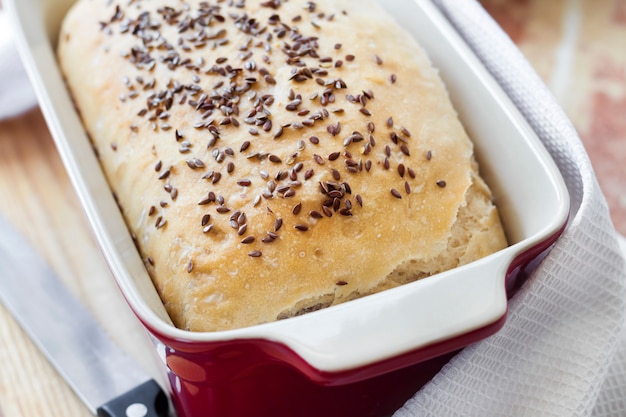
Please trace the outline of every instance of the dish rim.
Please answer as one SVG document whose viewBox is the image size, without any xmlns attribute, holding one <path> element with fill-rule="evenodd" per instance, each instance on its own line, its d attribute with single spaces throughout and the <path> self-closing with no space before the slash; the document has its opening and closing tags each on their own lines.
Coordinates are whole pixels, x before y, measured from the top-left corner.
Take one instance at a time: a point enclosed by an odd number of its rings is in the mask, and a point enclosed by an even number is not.
<svg viewBox="0 0 626 417">
<path fill-rule="evenodd" d="M 80 128 L 83 137 L 87 137 L 75 112 L 67 107 L 71 101 L 61 79 L 52 48 L 51 26 L 44 16 L 55 0 L 6 0 L 6 6 L 18 30 L 18 48 L 37 94 L 44 115 L 68 173 L 115 279 L 126 301 L 142 323 L 154 334 L 164 339 L 200 343 L 237 339 L 266 339 L 284 343 L 313 366 L 324 371 L 338 371 L 354 368 L 395 356 L 407 351 L 467 332 L 500 319 L 506 313 L 507 301 L 503 281 L 507 271 L 516 259 L 544 242 L 565 226 L 569 212 L 569 197 L 560 172 L 539 140 L 515 107 L 453 28 L 430 1 L 406 0 L 389 1 L 390 7 L 395 7 L 404 2 L 409 7 L 416 6 L 441 31 L 441 35 L 476 74 L 487 94 L 491 96 L 525 139 L 552 184 L 556 204 L 549 213 L 554 215 L 546 221 L 542 229 L 496 253 L 473 263 L 415 282 L 295 318 L 238 329 L 215 332 L 191 332 L 174 327 L 164 311 L 156 312 L 150 305 L 161 303 L 151 282 L 148 287 L 144 278 L 149 278 L 102 173 L 88 173 L 77 157 L 79 153 L 84 156 L 87 148 L 93 153 L 88 142 L 76 147 L 76 139 L 70 140 Z M 378 347 L 360 355 L 354 355 L 354 348 L 372 340 L 365 336 L 347 345 L 345 341 L 339 346 L 320 335 L 346 329 L 323 330 L 319 324 L 330 328 L 336 318 L 352 317 L 350 323 L 355 326 L 355 311 L 363 312 L 374 307 L 386 308 L 405 297 L 437 293 L 434 287 L 450 287 L 454 281 L 461 286 L 469 275 L 475 275 L 475 282 L 492 291 L 489 310 L 469 324 L 445 325 L 454 327 L 429 338 L 395 343 L 391 349 Z M 316 322 L 319 333 L 306 336 L 299 328 L 311 328 Z M 434 326 L 442 322 L 427 323 L 413 320 L 412 325 Z M 414 314 L 429 313 L 427 309 L 410 310 Z M 115 208 L 116 215 L 110 213 L 111 207 Z M 388 312 L 388 317 L 400 317 Z M 143 272 L 137 268 L 138 261 Z M 103 199 L 102 193 L 110 196 Z M 52 26 L 60 24 L 58 19 Z M 139 280 L 137 274 L 144 275 Z"/>
</svg>

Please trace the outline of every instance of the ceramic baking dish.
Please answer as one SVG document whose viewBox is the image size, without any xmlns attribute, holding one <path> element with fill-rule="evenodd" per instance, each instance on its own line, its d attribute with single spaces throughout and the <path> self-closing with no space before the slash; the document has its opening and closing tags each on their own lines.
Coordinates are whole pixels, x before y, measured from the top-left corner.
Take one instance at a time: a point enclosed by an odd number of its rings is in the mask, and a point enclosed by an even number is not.
<svg viewBox="0 0 626 417">
<path fill-rule="evenodd" d="M 428 380 L 459 349 L 495 333 L 505 322 L 508 300 L 533 266 L 544 256 L 566 225 L 569 209 L 568 194 L 557 168 L 536 136 L 494 80 L 433 4 L 427 0 L 379 1 L 425 48 L 442 75 L 461 119 L 474 142 L 481 171 L 494 192 L 510 244 L 506 249 L 466 266 L 390 290 L 302 316 L 247 328 L 213 333 L 192 333 L 175 328 L 167 315 L 138 254 L 66 90 L 55 59 L 54 50 L 61 20 L 73 0 L 9 0 L 7 5 L 19 30 L 19 47 L 56 145 L 123 296 L 152 337 L 171 384 L 172 397 L 180 417 L 208 416 L 326 416 L 380 416 L 390 414 Z"/>
</svg>

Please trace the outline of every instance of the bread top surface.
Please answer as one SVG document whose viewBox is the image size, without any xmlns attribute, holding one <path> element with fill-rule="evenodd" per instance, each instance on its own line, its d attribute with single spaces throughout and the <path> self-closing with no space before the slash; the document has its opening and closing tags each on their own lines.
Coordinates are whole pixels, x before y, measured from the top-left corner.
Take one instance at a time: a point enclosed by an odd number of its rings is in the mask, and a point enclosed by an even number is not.
<svg viewBox="0 0 626 417">
<path fill-rule="evenodd" d="M 161 298 L 176 326 L 194 331 L 213 331 L 249 326 L 347 300 L 392 285 L 384 279 L 409 264 L 423 264 L 428 275 L 483 256 L 507 244 L 487 187 L 478 176 L 471 144 L 452 107 L 440 77 L 416 42 L 375 4 L 354 0 L 212 2 L 159 0 L 122 2 L 103 0 L 80 0 L 66 16 L 59 41 L 59 60 L 67 82 L 106 175 Z M 468 190 L 473 187 L 483 201 L 480 223 L 463 232 L 470 244 L 450 255 L 451 236 L 459 212 L 468 206 Z M 424 274 L 408 269 L 409 281 Z"/>
</svg>

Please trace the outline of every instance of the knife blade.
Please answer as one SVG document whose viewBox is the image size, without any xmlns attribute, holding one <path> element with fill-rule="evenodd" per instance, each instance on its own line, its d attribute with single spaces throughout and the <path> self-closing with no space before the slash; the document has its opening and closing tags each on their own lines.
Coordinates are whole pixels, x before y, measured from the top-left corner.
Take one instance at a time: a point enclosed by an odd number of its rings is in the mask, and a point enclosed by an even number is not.
<svg viewBox="0 0 626 417">
<path fill-rule="evenodd" d="M 31 245 L 8 221 L 0 216 L 0 300 L 54 367 L 91 411 L 99 417 L 165 417 L 169 415 L 169 400 L 159 384 L 153 379 L 131 358 L 120 349 L 81 302 L 75 298 Z"/>
</svg>

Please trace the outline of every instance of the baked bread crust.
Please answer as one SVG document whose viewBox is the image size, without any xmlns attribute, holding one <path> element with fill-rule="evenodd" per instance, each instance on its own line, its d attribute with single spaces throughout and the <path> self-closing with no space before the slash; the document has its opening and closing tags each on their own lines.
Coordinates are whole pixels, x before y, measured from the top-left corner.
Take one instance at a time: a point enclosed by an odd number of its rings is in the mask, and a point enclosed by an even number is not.
<svg viewBox="0 0 626 417">
<path fill-rule="evenodd" d="M 453 109 L 439 75 L 415 41 L 376 5 L 362 1 L 197 1 L 135 0 L 119 5 L 108 0 L 79 0 L 64 20 L 58 47 L 58 58 L 71 93 L 132 234 L 166 308 L 176 326 L 193 331 L 214 331 L 243 327 L 300 314 L 402 284 L 470 262 L 507 246 L 497 210 L 473 158 L 473 146 Z"/>
</svg>

